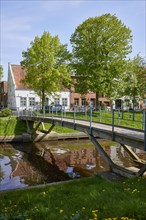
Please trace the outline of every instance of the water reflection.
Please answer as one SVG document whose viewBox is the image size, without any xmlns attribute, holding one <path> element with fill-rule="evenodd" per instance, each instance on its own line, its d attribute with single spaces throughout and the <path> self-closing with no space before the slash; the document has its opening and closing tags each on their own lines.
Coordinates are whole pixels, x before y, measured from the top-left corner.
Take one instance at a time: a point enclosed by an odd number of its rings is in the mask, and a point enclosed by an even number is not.
<svg viewBox="0 0 146 220">
<path fill-rule="evenodd" d="M 62 181 L 74 178 L 89 176 L 93 175 L 99 171 L 108 170 L 108 166 L 104 160 L 99 154 L 89 140 L 80 140 L 76 141 L 57 141 L 37 143 L 15 144 L 16 145 L 8 144 L 0 144 L 0 190 L 18 188 L 22 187 L 54 182 Z M 125 167 L 131 166 L 135 165 L 129 156 L 122 148 L 118 146 L 105 146 L 104 148 L 106 152 L 111 158 L 114 162 Z M 140 151 L 136 150 L 140 157 L 146 160 L 146 155 Z"/>
</svg>

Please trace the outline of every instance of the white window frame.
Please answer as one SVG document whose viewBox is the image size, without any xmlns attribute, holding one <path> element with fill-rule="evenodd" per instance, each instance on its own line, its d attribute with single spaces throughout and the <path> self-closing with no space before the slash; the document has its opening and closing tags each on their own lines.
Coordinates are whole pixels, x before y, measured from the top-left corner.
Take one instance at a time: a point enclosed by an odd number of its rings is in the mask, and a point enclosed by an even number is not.
<svg viewBox="0 0 146 220">
<path fill-rule="evenodd" d="M 54 104 L 57 105 L 61 104 L 60 103 L 60 99 L 59 98 L 55 98 L 54 100 Z"/>
<path fill-rule="evenodd" d="M 30 107 L 35 106 L 36 102 L 35 101 L 35 97 L 29 97 L 29 106 L 32 106 Z"/>
<path fill-rule="evenodd" d="M 67 106 L 68 104 L 68 99 L 66 98 L 62 98 L 62 104 L 63 106 Z"/>
<path fill-rule="evenodd" d="M 20 97 L 20 107 L 26 107 L 27 105 L 27 98 L 25 97 Z"/>
</svg>

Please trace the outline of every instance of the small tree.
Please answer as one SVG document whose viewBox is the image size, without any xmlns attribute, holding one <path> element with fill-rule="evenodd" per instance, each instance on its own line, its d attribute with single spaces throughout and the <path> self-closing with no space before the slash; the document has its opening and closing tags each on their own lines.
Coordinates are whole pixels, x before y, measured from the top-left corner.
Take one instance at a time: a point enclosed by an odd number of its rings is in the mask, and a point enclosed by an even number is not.
<svg viewBox="0 0 146 220">
<path fill-rule="evenodd" d="M 124 77 L 124 86 L 123 84 L 124 91 L 124 95 L 129 95 L 131 98 L 132 96 L 133 104 L 133 110 L 134 108 L 134 104 L 137 96 L 144 97 L 144 95 L 146 88 L 146 63 L 144 59 L 138 55 L 131 60 L 129 60 L 129 67 L 127 71 L 125 72 Z"/>
<path fill-rule="evenodd" d="M 73 47 L 73 57 L 72 66 L 76 72 L 77 80 L 76 89 L 81 93 L 86 93 L 90 90 L 91 91 L 96 92 L 96 100 L 98 101 L 99 94 L 103 93 L 106 95 L 111 96 L 116 89 L 118 85 L 115 80 L 116 79 L 118 83 L 121 77 L 127 66 L 126 56 L 131 52 L 131 40 L 132 42 L 131 30 L 124 25 L 116 16 L 108 14 L 103 15 L 98 17 L 90 18 L 86 20 L 80 25 L 76 28 L 75 32 L 71 35 L 71 43 Z"/>
<path fill-rule="evenodd" d="M 0 81 L 3 76 L 3 68 L 1 64 L 0 67 Z"/>
<path fill-rule="evenodd" d="M 27 49 L 27 51 L 22 51 L 23 61 L 21 61 L 21 65 L 25 68 L 26 72 L 26 76 L 23 82 L 29 86 L 31 88 L 41 97 L 42 103 L 43 108 L 46 97 L 60 90 L 63 86 L 67 86 L 70 81 L 70 75 L 68 69 L 68 60 L 70 59 L 70 55 L 68 51 L 67 50 L 67 45 L 62 45 L 59 40 L 58 36 L 52 37 L 49 32 L 44 32 L 42 36 L 40 37 L 36 37 L 34 41 L 31 42 L 31 47 Z"/>
</svg>

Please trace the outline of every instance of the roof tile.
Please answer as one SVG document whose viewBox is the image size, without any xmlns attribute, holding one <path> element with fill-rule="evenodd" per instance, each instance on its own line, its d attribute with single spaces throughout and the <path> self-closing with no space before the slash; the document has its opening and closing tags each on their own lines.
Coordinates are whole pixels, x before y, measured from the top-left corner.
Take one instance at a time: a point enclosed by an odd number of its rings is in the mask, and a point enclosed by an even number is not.
<svg viewBox="0 0 146 220">
<path fill-rule="evenodd" d="M 13 74 L 16 86 L 16 89 L 21 89 L 19 90 L 24 89 L 28 89 L 28 86 L 24 85 L 24 83 L 22 83 L 22 80 L 25 78 L 26 74 L 25 70 L 19 65 L 17 65 L 11 64 L 12 74 Z"/>
</svg>

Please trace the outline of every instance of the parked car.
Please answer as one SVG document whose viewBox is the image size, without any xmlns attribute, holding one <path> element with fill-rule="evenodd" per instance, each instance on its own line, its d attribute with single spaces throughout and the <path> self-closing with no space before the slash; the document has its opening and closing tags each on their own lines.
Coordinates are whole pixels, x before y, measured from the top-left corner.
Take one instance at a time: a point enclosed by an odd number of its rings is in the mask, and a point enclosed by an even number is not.
<svg viewBox="0 0 146 220">
<path fill-rule="evenodd" d="M 3 105 L 0 104 L 0 111 L 4 108 Z"/>
<path fill-rule="evenodd" d="M 45 106 L 45 111 L 47 114 L 50 110 L 50 112 L 54 111 L 52 112 L 56 111 L 59 112 L 66 109 L 65 108 L 65 107 L 59 104 L 57 105 L 58 104 L 55 105 Z"/>
</svg>

